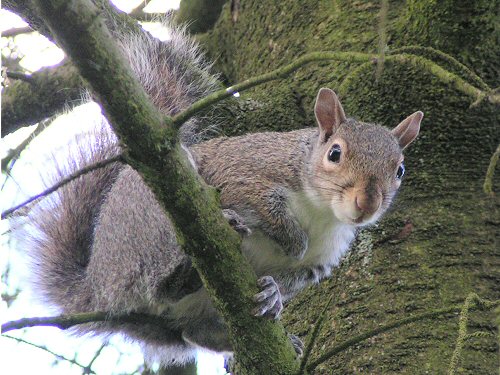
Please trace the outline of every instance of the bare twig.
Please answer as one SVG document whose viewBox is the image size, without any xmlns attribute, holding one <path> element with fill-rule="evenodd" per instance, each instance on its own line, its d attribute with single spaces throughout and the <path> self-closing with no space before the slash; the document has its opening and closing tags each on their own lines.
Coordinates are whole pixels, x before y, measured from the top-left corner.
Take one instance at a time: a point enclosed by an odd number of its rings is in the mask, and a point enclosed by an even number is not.
<svg viewBox="0 0 500 375">
<path fill-rule="evenodd" d="M 11 79 L 15 79 L 24 81 L 30 83 L 31 83 L 34 81 L 32 76 L 21 72 L 9 71 L 7 71 L 6 74 L 7 77 Z"/>
<path fill-rule="evenodd" d="M 38 135 L 48 126 L 55 120 L 56 116 L 53 116 L 39 123 L 30 135 L 15 148 L 10 150 L 5 158 L 3 158 L 1 164 L 1 168 L 2 172 L 12 169 L 12 165 L 8 169 L 8 165 L 11 161 L 14 163 L 20 155 L 26 148 L 33 139 Z"/>
<path fill-rule="evenodd" d="M 469 313 L 473 307 L 480 305 L 481 306 L 487 304 L 487 302 L 481 299 L 478 295 L 474 293 L 470 293 L 467 297 L 463 305 L 460 313 L 459 322 L 459 328 L 458 335 L 455 348 L 451 359 L 448 371 L 448 375 L 452 375 L 456 374 L 457 369 L 459 360 L 465 343 L 467 339 L 467 328 L 469 317 Z"/>
<path fill-rule="evenodd" d="M 84 367 L 83 372 L 83 374 L 90 374 L 95 373 L 91 368 L 94 363 L 100 355 L 102 351 L 108 344 L 108 342 L 104 342 L 96 352 L 91 360 L 88 365 Z"/>
<path fill-rule="evenodd" d="M 18 35 L 21 34 L 33 32 L 35 31 L 29 26 L 24 26 L 26 27 L 22 27 L 12 28 L 8 29 L 1 32 L 1 36 L 4 37 L 13 37 Z"/>
<path fill-rule="evenodd" d="M 332 295 L 326 304 L 323 310 L 318 317 L 315 323 L 313 331 L 310 336 L 310 338 L 305 349 L 303 357 L 301 361 L 299 373 L 303 373 L 306 367 L 310 357 L 310 355 L 315 344 L 319 333 L 324 321 L 326 317 L 326 313 L 328 310 L 334 298 L 334 295 Z"/>
<path fill-rule="evenodd" d="M 54 185 L 40 193 L 13 207 L 3 211 L 1 215 L 2 219 L 9 217 L 14 212 L 39 198 L 43 197 L 52 193 L 63 186 L 75 179 L 85 174 L 95 170 L 106 166 L 111 163 L 120 161 L 124 161 L 123 156 L 121 155 L 117 155 L 104 160 L 87 166 L 79 170 L 65 178 L 60 181 Z"/>
<path fill-rule="evenodd" d="M 9 335 L 3 335 L 2 337 L 8 338 L 16 341 L 22 343 L 32 346 L 47 352 L 62 360 L 63 360 L 78 366 L 85 370 L 87 366 L 84 365 L 73 359 L 68 358 L 60 354 L 56 353 L 44 346 L 38 345 L 28 341 L 21 338 L 14 337 Z M 87 372 L 87 374 L 91 374 L 89 373 L 95 374 L 95 372 L 91 370 L 91 372 Z"/>
<path fill-rule="evenodd" d="M 166 320 L 158 316 L 142 313 L 131 313 L 115 315 L 105 312 L 87 312 L 73 314 L 48 317 L 42 317 L 24 318 L 19 320 L 7 322 L 1 325 L 1 330 L 2 334 L 9 331 L 14 330 L 37 326 L 49 326 L 58 328 L 64 330 L 77 325 L 89 323 L 101 322 L 118 323 L 118 324 L 131 323 L 149 324 L 156 326 L 160 329 L 171 328 Z"/>
<path fill-rule="evenodd" d="M 250 78 L 242 82 L 218 91 L 203 98 L 194 103 L 189 107 L 172 118 L 174 125 L 178 127 L 197 113 L 211 105 L 224 99 L 229 97 L 238 92 L 243 91 L 261 84 L 286 77 L 300 68 L 313 62 L 333 60 L 342 61 L 350 63 L 370 63 L 377 62 L 379 57 L 377 54 L 372 54 L 356 52 L 313 52 L 302 56 L 291 63 L 268 73 Z M 416 66 L 428 71 L 439 78 L 444 82 L 453 86 L 465 94 L 474 98 L 476 102 L 484 100 L 486 97 L 491 103 L 500 104 L 500 95 L 490 88 L 486 91 L 478 88 L 465 81 L 460 77 L 446 70 L 432 61 L 417 55 L 405 54 L 394 55 L 386 56 L 385 61 L 392 61 L 400 63 L 407 63 Z"/>
<path fill-rule="evenodd" d="M 452 56 L 444 52 L 431 47 L 413 46 L 406 46 L 390 51 L 390 55 L 403 54 L 409 54 L 421 56 L 429 59 L 435 62 L 440 61 L 444 62 L 454 69 L 455 73 L 460 73 L 461 76 L 470 80 L 475 85 L 485 91 L 491 90 L 491 88 L 475 73 L 472 70 Z M 491 91 L 495 94 L 495 89 Z"/>
</svg>

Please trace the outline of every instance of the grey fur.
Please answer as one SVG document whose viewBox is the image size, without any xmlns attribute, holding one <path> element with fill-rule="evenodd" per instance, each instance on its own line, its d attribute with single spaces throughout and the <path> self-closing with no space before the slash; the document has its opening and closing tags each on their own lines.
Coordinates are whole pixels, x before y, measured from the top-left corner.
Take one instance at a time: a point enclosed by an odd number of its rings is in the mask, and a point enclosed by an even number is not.
<svg viewBox="0 0 500 375">
<path fill-rule="evenodd" d="M 260 133 L 230 138 L 221 138 L 195 144 L 191 133 L 196 120 L 183 130 L 187 157 L 207 183 L 219 189 L 222 207 L 229 222 L 244 236 L 242 250 L 259 276 L 261 291 L 256 297 L 256 314 L 277 318 L 285 302 L 306 286 L 330 275 L 353 239 L 356 225 L 336 216 L 331 206 L 352 194 L 363 203 L 361 216 L 374 221 L 385 211 L 398 187 L 393 176 L 401 157 L 401 149 L 395 136 L 383 127 L 361 123 L 346 118 L 337 97 L 327 92 L 317 100 L 318 129 L 306 129 L 284 133 Z M 190 260 L 179 246 L 172 222 L 138 174 L 128 166 L 115 163 L 74 180 L 34 211 L 31 251 L 38 276 L 38 287 L 49 303 L 58 306 L 63 313 L 105 310 L 111 314 L 135 311 L 158 315 L 171 327 L 162 331 L 148 324 L 122 325 L 104 323 L 83 325 L 77 328 L 77 332 L 122 333 L 142 343 L 147 357 L 167 364 L 192 360 L 197 347 L 220 352 L 231 353 L 226 326 L 213 306 Z M 168 114 L 176 113 L 215 88 L 215 78 L 209 74 L 195 47 L 182 33 L 175 32 L 172 41 L 166 43 L 150 40 L 146 35 L 118 35 L 123 50 L 135 72 L 157 107 Z M 90 146 L 82 142 L 79 154 L 70 156 L 70 171 L 59 170 L 58 177 L 120 151 L 114 139 L 105 129 L 97 133 L 97 141 Z M 340 142 L 349 149 L 339 166 L 330 165 L 325 157 L 335 142 Z M 298 353 L 304 349 L 299 339 L 293 335 L 292 341 Z M 326 131 L 324 122 L 333 123 Z M 384 198 L 379 209 L 379 203 L 379 194 Z"/>
</svg>

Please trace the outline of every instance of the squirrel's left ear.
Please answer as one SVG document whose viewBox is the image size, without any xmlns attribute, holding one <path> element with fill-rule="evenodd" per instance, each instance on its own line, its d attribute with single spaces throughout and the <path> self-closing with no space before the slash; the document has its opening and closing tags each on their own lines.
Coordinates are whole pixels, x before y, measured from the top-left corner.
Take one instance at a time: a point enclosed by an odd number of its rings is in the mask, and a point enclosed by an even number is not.
<svg viewBox="0 0 500 375">
<path fill-rule="evenodd" d="M 346 117 L 341 104 L 335 92 L 327 88 L 321 88 L 317 96 L 314 111 L 320 130 L 320 135 L 322 140 L 325 141 L 333 134 L 334 134 L 342 122 L 346 121 Z"/>
<path fill-rule="evenodd" d="M 409 145 L 417 136 L 419 132 L 420 128 L 420 124 L 424 114 L 420 111 L 417 111 L 405 119 L 396 127 L 391 131 L 393 135 L 397 138 L 400 146 L 403 149 Z"/>
</svg>

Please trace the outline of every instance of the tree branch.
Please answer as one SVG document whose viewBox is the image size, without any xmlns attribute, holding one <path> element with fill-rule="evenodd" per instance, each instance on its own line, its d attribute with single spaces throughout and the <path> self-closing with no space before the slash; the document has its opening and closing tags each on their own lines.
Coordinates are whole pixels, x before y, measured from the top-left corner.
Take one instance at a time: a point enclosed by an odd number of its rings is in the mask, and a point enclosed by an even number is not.
<svg viewBox="0 0 500 375">
<path fill-rule="evenodd" d="M 54 185 L 48 188 L 42 192 L 36 195 L 29 198 L 23 202 L 17 205 L 2 212 L 1 215 L 2 219 L 8 218 L 12 214 L 19 209 L 40 198 L 48 195 L 54 192 L 63 186 L 76 179 L 83 175 L 105 166 L 112 163 L 124 160 L 123 155 L 117 155 L 101 161 L 100 161 L 82 168 L 63 179 Z"/>
<path fill-rule="evenodd" d="M 87 323 L 108 322 L 121 324 L 125 323 L 146 324 L 150 324 L 156 326 L 160 329 L 165 329 L 167 326 L 170 331 L 171 327 L 159 316 L 141 313 L 131 313 L 116 315 L 112 315 L 107 312 L 88 312 L 81 313 L 48 317 L 40 317 L 24 318 L 19 320 L 7 322 L 1 325 L 1 334 L 9 331 L 38 326 L 50 326 L 65 330 L 74 326 Z"/>
<path fill-rule="evenodd" d="M 33 80 L 32 76 L 21 72 L 7 71 L 5 73 L 7 77 L 11 79 L 15 79 L 30 83 L 34 81 Z"/>
<path fill-rule="evenodd" d="M 14 131 L 23 126 L 30 125 L 38 122 L 59 112 L 64 105 L 70 102 L 81 99 L 83 83 L 76 69 L 68 62 L 64 64 L 44 69 L 31 75 L 28 82 L 19 80 L 11 83 L 4 91 L 2 98 L 2 105 L 1 118 L 2 126 L 1 133 L 2 137 Z"/>
<path fill-rule="evenodd" d="M 246 260 L 240 252 L 240 239 L 223 218 L 215 191 L 202 183 L 186 159 L 177 141 L 177 132 L 170 118 L 162 116 L 149 101 L 147 96 L 123 61 L 113 39 L 106 28 L 98 10 L 90 2 L 82 0 L 58 1 L 38 0 L 38 4 L 42 15 L 59 42 L 94 91 L 116 133 L 127 147 L 126 160 L 141 174 L 164 208 L 168 208 L 186 253 L 193 257 L 193 261 L 218 309 L 228 325 L 237 360 L 241 367 L 241 374 L 291 374 L 296 372 L 295 353 L 281 325 L 267 320 L 253 317 L 251 313 L 254 304 L 253 297 L 258 291 L 255 274 Z"/>
<path fill-rule="evenodd" d="M 211 94 L 204 98 L 199 100 L 183 111 L 173 117 L 173 121 L 174 125 L 179 126 L 199 112 L 211 105 L 224 99 L 229 97 L 235 93 L 243 91 L 261 84 L 286 77 L 300 68 L 313 62 L 326 61 L 332 60 L 350 63 L 371 63 L 377 62 L 380 55 L 356 52 L 313 52 L 300 57 L 293 62 L 270 72 L 262 75 L 250 78 L 242 82 Z M 386 56 L 384 61 L 393 61 L 412 64 L 423 68 L 438 77 L 444 82 L 453 86 L 465 94 L 470 96 L 475 99 L 475 104 L 486 98 L 491 102 L 496 104 L 500 104 L 500 94 L 488 87 L 487 91 L 479 89 L 475 87 L 458 76 L 444 69 L 437 64 L 420 56 L 407 54 L 400 54 Z"/>
<path fill-rule="evenodd" d="M 500 156 L 500 145 L 499 143 L 496 150 L 491 157 L 489 165 L 487 170 L 483 187 L 484 192 L 489 195 L 493 195 L 494 194 L 493 189 L 493 178 L 496 166 L 498 162 L 498 160 Z"/>
<path fill-rule="evenodd" d="M 18 35 L 21 34 L 33 32 L 35 31 L 29 26 L 24 26 L 26 27 L 22 27 L 12 28 L 8 29 L 1 32 L 1 36 L 4 37 L 13 37 Z"/>
<path fill-rule="evenodd" d="M 29 136 L 16 147 L 14 149 L 10 149 L 7 154 L 2 160 L 1 164 L 1 168 L 2 172 L 9 172 L 12 168 L 13 165 L 18 158 L 22 152 L 36 136 L 42 132 L 42 131 L 56 118 L 52 117 L 39 123 Z M 8 164 L 12 161 L 11 165 L 8 169 Z"/>
<path fill-rule="evenodd" d="M 40 18 L 35 9 L 34 3 L 30 0 L 4 0 L 1 7 L 18 15 L 26 22 L 27 22 L 32 29 L 37 31 L 41 34 L 45 36 L 49 39 L 53 41 L 54 39 L 44 21 Z"/>
</svg>

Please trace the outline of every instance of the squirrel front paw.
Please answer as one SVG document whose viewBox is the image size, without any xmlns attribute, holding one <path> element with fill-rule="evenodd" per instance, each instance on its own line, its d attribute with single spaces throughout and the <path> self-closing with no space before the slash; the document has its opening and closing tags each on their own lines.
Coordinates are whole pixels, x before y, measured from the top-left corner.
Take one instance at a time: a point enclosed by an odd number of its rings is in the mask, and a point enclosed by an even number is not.
<svg viewBox="0 0 500 375">
<path fill-rule="evenodd" d="M 301 339 L 297 336 L 293 334 L 289 334 L 289 332 L 287 335 L 293 346 L 296 353 L 298 357 L 302 357 L 304 350 L 304 344 Z"/>
<path fill-rule="evenodd" d="M 251 232 L 250 228 L 246 226 L 244 221 L 234 210 L 230 209 L 223 209 L 222 212 L 224 217 L 235 231 L 239 233 L 239 234 L 243 236 L 247 236 L 251 234 Z"/>
<path fill-rule="evenodd" d="M 272 276 L 265 276 L 258 279 L 258 284 L 263 290 L 254 296 L 254 300 L 257 304 L 256 308 L 253 311 L 254 316 L 264 316 L 268 318 L 274 319 L 278 318 L 283 308 L 282 298 L 280 293 L 279 288 Z"/>
</svg>

